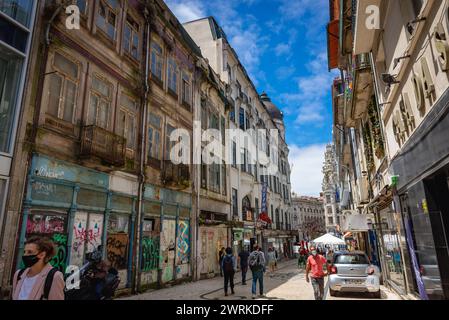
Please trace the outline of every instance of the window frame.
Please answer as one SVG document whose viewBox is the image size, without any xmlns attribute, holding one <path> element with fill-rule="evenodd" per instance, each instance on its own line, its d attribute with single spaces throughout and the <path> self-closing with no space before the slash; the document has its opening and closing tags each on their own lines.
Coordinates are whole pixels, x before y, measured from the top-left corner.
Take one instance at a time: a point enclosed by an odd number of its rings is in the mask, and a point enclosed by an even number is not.
<svg viewBox="0 0 449 320">
<path fill-rule="evenodd" d="M 162 138 L 162 133 L 163 121 L 162 116 L 159 115 L 155 113 L 150 112 L 149 115 L 147 126 L 148 137 L 150 136 L 149 132 L 150 128 L 152 130 L 151 139 L 151 144 L 149 138 L 147 138 L 148 148 L 147 154 L 146 156 L 150 163 L 152 159 L 159 161 L 163 160 L 162 159 L 162 152 L 161 150 L 162 146 L 161 142 Z M 159 127 L 156 126 L 156 124 L 151 122 L 151 117 L 153 116 L 159 119 Z M 160 157 L 153 157 L 152 150 L 157 150 L 156 154 Z M 159 143 L 156 142 L 156 136 L 155 132 L 159 133 Z M 154 148 L 150 147 L 153 145 L 158 146 L 158 148 Z"/>
<path fill-rule="evenodd" d="M 51 65 L 52 69 L 50 76 L 56 75 L 60 78 L 61 82 L 61 86 L 59 94 L 58 114 L 56 118 L 62 121 L 69 122 L 74 125 L 74 123 L 78 100 L 78 91 L 80 87 L 80 79 L 81 63 L 74 58 L 61 51 L 54 51 L 52 57 L 52 61 Z M 67 81 L 71 81 L 75 86 L 75 90 L 73 106 L 72 115 L 71 121 L 64 120 L 64 116 L 66 99 L 65 93 L 66 91 Z M 58 68 L 55 63 L 55 58 L 56 54 L 58 54 L 65 59 L 77 66 L 77 79 L 74 78 L 66 72 Z M 47 81 L 48 88 L 47 101 L 47 105 L 50 101 L 51 81 L 50 77 Z M 50 113 L 47 107 L 47 114 L 54 116 Z"/>
<path fill-rule="evenodd" d="M 92 79 L 90 84 L 89 93 L 89 99 L 87 119 L 87 125 L 94 125 L 98 127 L 102 128 L 109 131 L 110 126 L 113 97 L 113 93 L 114 85 L 106 79 L 107 78 L 98 73 L 92 74 Z M 101 105 L 100 100 L 106 101 L 109 107 L 108 108 L 106 118 L 106 128 L 101 127 L 98 123 L 98 116 L 100 108 L 98 107 Z M 110 91 L 110 95 L 107 100 L 100 91 L 98 91 L 93 87 L 94 79 L 95 78 L 101 82 L 103 82 L 109 86 Z M 92 105 L 92 97 L 94 94 L 98 100 L 98 104 L 96 107 L 96 112 L 95 121 L 92 122 L 90 118 L 90 109 Z"/>
<path fill-rule="evenodd" d="M 95 24 L 96 28 L 100 30 L 110 41 L 117 42 L 118 29 L 120 17 L 121 4 L 121 0 L 113 0 L 117 2 L 117 8 L 114 8 L 110 5 L 109 0 L 99 0 L 97 9 L 95 13 Z M 115 15 L 114 35 L 112 39 L 108 32 L 109 19 L 111 12 Z M 100 12 L 102 5 L 105 7 L 105 12 L 104 23 L 105 29 L 103 29 L 98 20 L 99 16 L 101 16 Z"/>
<path fill-rule="evenodd" d="M 140 62 L 141 42 L 141 25 L 130 12 L 129 9 L 124 17 L 123 30 L 122 47 L 126 56 L 137 62 Z M 126 30 L 127 26 L 130 30 L 130 37 L 128 45 L 127 49 L 125 45 Z M 136 35 L 138 41 L 136 51 L 136 56 L 133 56 L 132 52 L 134 44 L 134 38 Z M 129 23 L 128 19 L 131 19 L 137 26 L 137 31 L 134 25 Z"/>
<path fill-rule="evenodd" d="M 183 70 L 181 72 L 181 100 L 183 105 L 189 108 L 186 108 L 190 111 L 192 104 L 192 94 L 191 75 L 187 71 Z M 185 90 L 187 86 L 188 90 Z M 186 98 L 187 95 L 187 100 Z"/>
<path fill-rule="evenodd" d="M 164 50 L 163 46 L 157 41 L 153 40 L 151 41 L 151 45 L 150 52 L 151 50 L 150 65 L 150 70 L 151 78 L 162 84 L 164 80 Z M 160 78 L 159 75 L 155 73 L 157 72 L 158 65 L 160 65 Z M 156 70 L 153 69 L 153 65 L 155 69 L 156 67 Z M 160 52 L 157 51 L 160 49 Z"/>
<path fill-rule="evenodd" d="M 125 113 L 125 121 L 123 131 L 123 136 L 126 140 L 126 149 L 130 150 L 135 151 L 137 146 L 137 133 L 135 129 L 136 128 L 138 104 L 137 99 L 136 99 L 129 95 L 123 92 L 122 91 L 120 98 L 118 102 L 118 108 L 119 114 L 118 112 L 119 116 L 121 111 Z M 129 117 L 133 117 L 134 129 L 133 146 L 131 147 L 128 146 L 129 141 L 128 140 L 128 123 Z M 125 96 L 131 100 L 135 102 L 135 106 L 134 110 L 128 110 L 131 109 L 123 104 L 122 105 L 122 100 L 121 100 L 123 96 Z"/>
<path fill-rule="evenodd" d="M 178 83 L 179 73 L 179 67 L 177 62 L 175 58 L 172 56 L 167 59 L 167 88 L 168 92 L 178 97 L 178 93 L 179 87 Z M 170 87 L 173 83 L 175 86 L 175 88 Z M 171 75 L 175 78 L 173 79 L 172 77 L 171 79 Z"/>
</svg>

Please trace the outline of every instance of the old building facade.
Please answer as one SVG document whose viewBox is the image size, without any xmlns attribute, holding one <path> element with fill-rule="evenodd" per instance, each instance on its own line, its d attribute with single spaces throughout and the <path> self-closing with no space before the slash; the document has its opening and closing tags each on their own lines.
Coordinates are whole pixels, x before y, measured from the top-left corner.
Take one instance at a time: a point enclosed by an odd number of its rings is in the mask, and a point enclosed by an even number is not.
<svg viewBox="0 0 449 320">
<path fill-rule="evenodd" d="M 298 236 L 297 241 L 307 241 L 312 240 L 326 233 L 325 211 L 323 198 L 303 196 L 294 196 L 292 198 L 292 206 L 293 214 L 292 225 L 293 229 L 298 231 Z"/>
<path fill-rule="evenodd" d="M 18 83 L 23 82 L 23 100 L 18 96 L 15 103 L 23 108 L 23 116 L 14 115 L 18 134 L 8 133 L 16 146 L 4 155 L 12 159 L 8 168 L 0 167 L 0 203 L 2 227 L 0 280 L 2 292 L 8 293 L 13 272 L 21 266 L 21 257 L 25 240 L 32 235 L 48 236 L 57 244 L 57 254 L 51 263 L 62 271 L 68 266 L 81 266 L 85 261 L 85 254 L 99 248 L 121 275 L 120 291 L 135 292 L 188 280 L 214 276 L 219 273 L 218 249 L 234 245 L 237 253 L 243 246 L 257 243 L 278 247 L 280 252 L 290 253 L 291 220 L 288 154 L 282 115 L 266 95 L 259 95 L 231 46 L 222 38 L 232 68 L 220 69 L 181 24 L 163 1 L 75 0 L 71 3 L 58 1 L 39 1 L 29 14 L 29 33 L 34 32 L 33 41 L 23 45 L 23 71 L 30 47 L 29 76 L 24 82 L 25 71 L 18 75 Z M 255 145 L 260 145 L 279 171 L 266 176 L 259 160 L 258 149 L 252 154 L 231 144 L 224 148 L 219 162 L 204 164 L 202 157 L 209 153 L 201 130 L 217 132 L 224 146 L 228 138 L 226 130 L 232 128 L 248 130 Z M 65 7 L 76 4 L 80 12 L 80 28 L 67 27 L 67 19 L 73 23 Z M 262 140 L 252 128 L 280 129 L 273 142 L 266 133 Z M 0 18 L 14 16 L 1 7 Z M 242 156 L 242 163 L 232 161 Z"/>
</svg>

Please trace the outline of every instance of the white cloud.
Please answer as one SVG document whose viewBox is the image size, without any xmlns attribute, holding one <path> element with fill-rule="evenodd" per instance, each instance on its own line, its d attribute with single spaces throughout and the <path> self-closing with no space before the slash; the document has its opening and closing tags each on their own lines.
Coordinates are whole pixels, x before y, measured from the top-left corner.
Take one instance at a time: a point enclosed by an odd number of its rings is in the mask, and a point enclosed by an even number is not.
<svg viewBox="0 0 449 320">
<path fill-rule="evenodd" d="M 291 49 L 291 45 L 287 43 L 279 43 L 275 48 L 275 50 L 276 56 L 280 56 L 289 53 Z"/>
<path fill-rule="evenodd" d="M 276 73 L 276 77 L 281 80 L 284 80 L 289 78 L 292 77 L 296 70 L 296 68 L 292 65 L 288 65 L 290 66 L 283 66 L 278 68 L 275 73 Z"/>
<path fill-rule="evenodd" d="M 182 23 L 202 18 L 206 15 L 203 3 L 197 0 L 183 1 L 181 2 L 177 0 L 167 0 L 166 2 L 169 7 L 173 12 L 180 22 Z"/>
<path fill-rule="evenodd" d="M 326 144 L 316 144 L 301 148 L 296 145 L 289 146 L 290 150 L 289 157 L 289 161 L 292 166 L 291 179 L 292 187 L 292 191 L 300 195 L 311 196 L 318 196 L 322 189 L 321 185 L 323 177 L 322 169 Z"/>
</svg>

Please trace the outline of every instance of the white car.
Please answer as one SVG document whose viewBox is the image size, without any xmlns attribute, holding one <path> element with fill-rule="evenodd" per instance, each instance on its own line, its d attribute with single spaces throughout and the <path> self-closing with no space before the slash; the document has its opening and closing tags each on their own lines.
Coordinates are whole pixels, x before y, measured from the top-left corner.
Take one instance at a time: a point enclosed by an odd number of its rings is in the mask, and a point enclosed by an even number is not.
<svg viewBox="0 0 449 320">
<path fill-rule="evenodd" d="M 360 251 L 348 252 L 350 251 L 334 252 L 333 260 L 330 267 L 329 278 L 329 293 L 331 296 L 335 296 L 337 292 L 365 292 L 369 293 L 376 298 L 381 298 L 380 283 L 380 271 L 377 266 L 370 264 L 369 259 L 365 253 Z"/>
</svg>

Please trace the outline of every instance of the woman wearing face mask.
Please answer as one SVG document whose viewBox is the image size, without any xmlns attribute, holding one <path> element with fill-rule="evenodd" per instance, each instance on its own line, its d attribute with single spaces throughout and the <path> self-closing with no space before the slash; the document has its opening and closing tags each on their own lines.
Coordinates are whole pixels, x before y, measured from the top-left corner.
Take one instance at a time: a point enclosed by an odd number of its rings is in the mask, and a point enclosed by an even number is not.
<svg viewBox="0 0 449 320">
<path fill-rule="evenodd" d="M 24 254 L 21 256 L 26 269 L 19 270 L 15 273 L 13 281 L 13 289 L 12 300 L 41 300 L 45 299 L 52 300 L 64 300 L 64 290 L 65 284 L 63 274 L 49 264 L 49 262 L 55 253 L 55 248 L 53 243 L 50 239 L 38 237 L 32 237 L 25 242 Z"/>
</svg>

